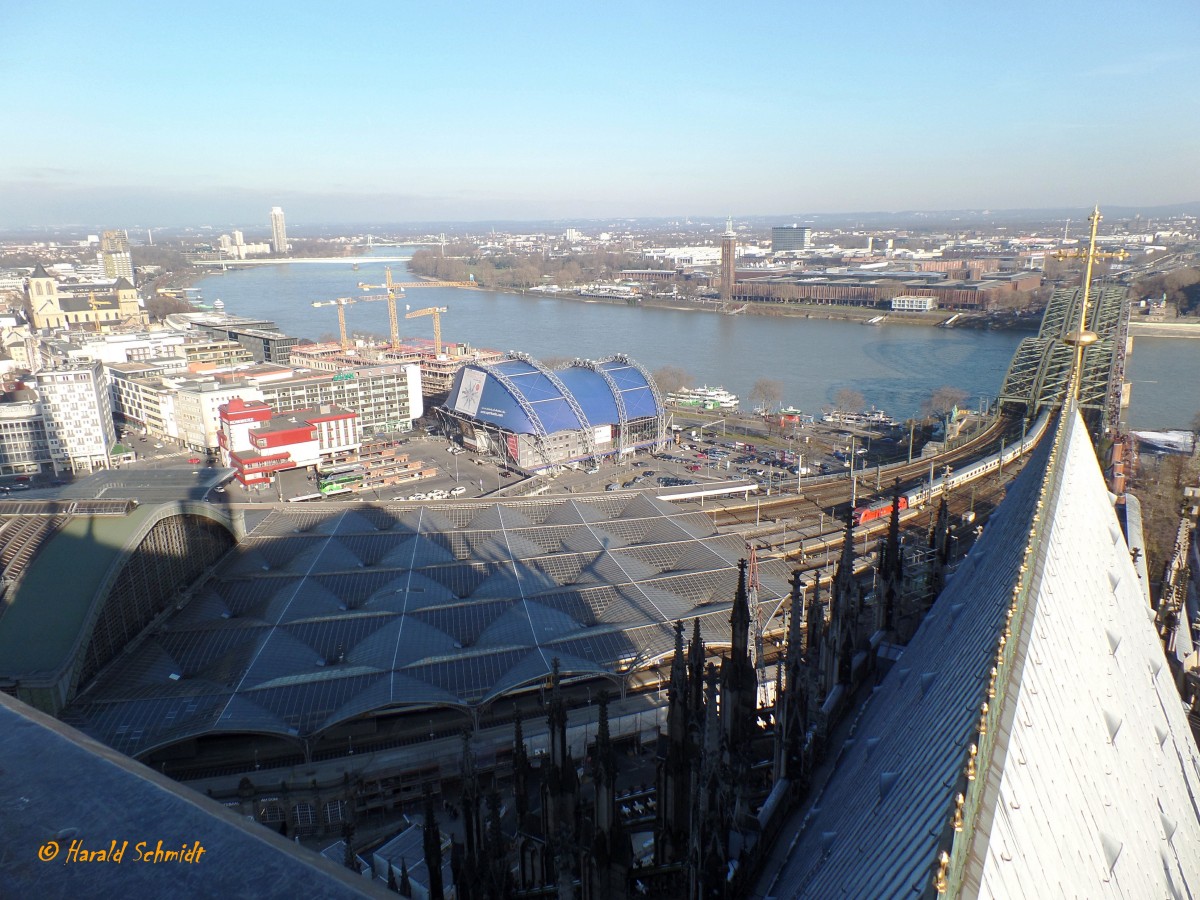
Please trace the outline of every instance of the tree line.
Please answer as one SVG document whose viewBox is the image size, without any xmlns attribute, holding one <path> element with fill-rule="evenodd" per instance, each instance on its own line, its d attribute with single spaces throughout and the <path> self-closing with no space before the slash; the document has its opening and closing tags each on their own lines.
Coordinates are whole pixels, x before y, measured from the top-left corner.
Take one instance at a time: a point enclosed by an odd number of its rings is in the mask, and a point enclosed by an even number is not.
<svg viewBox="0 0 1200 900">
<path fill-rule="evenodd" d="M 598 251 L 593 253 L 541 254 L 526 255 L 513 253 L 484 254 L 479 247 L 471 245 L 448 245 L 441 249 L 417 249 L 408 264 L 409 271 L 420 276 L 450 281 L 474 281 L 484 287 L 514 290 L 526 290 L 534 286 L 554 284 L 566 288 L 589 282 L 617 279 L 623 269 L 646 267 L 639 254 L 616 251 Z"/>
</svg>

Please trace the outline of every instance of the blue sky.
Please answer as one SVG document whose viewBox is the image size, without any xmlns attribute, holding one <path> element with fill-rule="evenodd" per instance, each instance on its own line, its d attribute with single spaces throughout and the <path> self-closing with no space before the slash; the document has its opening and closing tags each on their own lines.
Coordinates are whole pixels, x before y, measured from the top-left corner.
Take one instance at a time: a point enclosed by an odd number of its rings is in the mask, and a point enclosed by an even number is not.
<svg viewBox="0 0 1200 900">
<path fill-rule="evenodd" d="M 0 78 L 9 133 L 0 157 L 0 226 L 100 222 L 221 225 L 265 219 L 265 207 L 283 204 L 290 223 L 792 213 L 914 209 L 1151 205 L 1200 200 L 1200 3 L 1180 2 L 930 3 L 499 3 L 100 3 L 0 0 Z"/>
</svg>

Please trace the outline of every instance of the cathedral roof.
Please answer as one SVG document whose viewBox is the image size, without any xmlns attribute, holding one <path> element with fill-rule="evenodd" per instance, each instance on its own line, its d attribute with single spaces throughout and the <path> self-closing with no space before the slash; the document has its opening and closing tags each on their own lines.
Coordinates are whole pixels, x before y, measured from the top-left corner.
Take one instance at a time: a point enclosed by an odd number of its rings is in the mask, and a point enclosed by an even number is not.
<svg viewBox="0 0 1200 900">
<path fill-rule="evenodd" d="M 33 279 L 39 279 L 51 278 L 54 277 L 49 274 L 41 263 L 38 263 L 32 272 L 29 277 Z"/>
<path fill-rule="evenodd" d="M 1073 409 L 1065 414 L 1054 441 L 1043 440 L 976 544 L 866 707 L 825 789 L 817 798 L 770 892 L 779 897 L 884 896 L 931 893 L 942 852 L 949 895 L 1034 896 L 1067 892 L 1090 896 L 1195 894 L 1200 878 L 1186 854 L 1200 846 L 1200 814 L 1190 798 L 1200 796 L 1200 763 L 1129 550 L 1142 539 L 1123 535 L 1083 422 Z M 964 796 L 956 827 L 956 795 Z"/>
<path fill-rule="evenodd" d="M 117 278 L 113 288 L 114 291 L 130 290 L 135 290 L 134 286 L 123 276 Z"/>
</svg>

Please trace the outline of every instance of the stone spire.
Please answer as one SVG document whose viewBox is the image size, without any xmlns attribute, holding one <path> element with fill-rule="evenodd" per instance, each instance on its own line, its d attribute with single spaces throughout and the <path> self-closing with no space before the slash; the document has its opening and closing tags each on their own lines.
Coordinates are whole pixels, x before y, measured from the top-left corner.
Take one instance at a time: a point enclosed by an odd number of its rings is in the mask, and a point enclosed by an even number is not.
<svg viewBox="0 0 1200 900">
<path fill-rule="evenodd" d="M 526 817 L 528 813 L 528 778 L 530 767 L 528 759 L 528 753 L 523 736 L 523 726 L 520 711 L 516 708 L 514 715 L 513 770 L 515 804 L 518 831 L 524 829 Z"/>
<path fill-rule="evenodd" d="M 757 674 L 751 662 L 749 652 L 750 620 L 747 586 L 747 560 L 739 560 L 738 584 L 731 614 L 731 648 L 729 656 L 721 662 L 721 716 L 727 747 L 731 750 L 744 750 L 746 741 L 752 739 L 752 728 L 757 706 Z"/>
<path fill-rule="evenodd" d="M 876 630 L 893 636 L 896 631 L 896 616 L 903 588 L 904 572 L 902 549 L 900 542 L 900 481 L 896 479 L 893 490 L 892 507 L 888 532 L 879 554 L 876 607 Z"/>
<path fill-rule="evenodd" d="M 808 726 L 808 719 L 810 682 L 801 626 L 803 616 L 804 588 L 801 571 L 796 570 L 792 576 L 788 634 L 785 661 L 786 679 L 782 693 L 777 693 L 777 709 L 782 711 L 776 721 L 777 742 L 776 779 L 797 779 L 801 774 L 805 736 Z"/>
<path fill-rule="evenodd" d="M 861 591 L 854 573 L 854 527 L 852 510 L 848 510 L 843 544 L 840 559 L 833 579 L 829 627 L 825 634 L 825 642 L 823 656 L 823 694 L 827 695 L 836 684 L 849 684 L 851 678 L 853 653 L 857 645 L 858 617 L 861 601 Z"/>
<path fill-rule="evenodd" d="M 560 897 L 567 898 L 573 897 L 573 874 L 579 853 L 578 830 L 578 776 L 567 742 L 567 714 L 565 701 L 561 693 L 559 659 L 552 660 L 551 695 L 547 712 L 549 751 L 542 788 L 543 792 L 542 805 L 543 832 L 557 875 Z"/>
<path fill-rule="evenodd" d="M 444 900 L 444 893 L 442 875 L 442 843 L 440 830 L 435 816 L 431 791 L 427 784 L 424 794 L 424 809 L 423 844 L 424 856 L 428 872 L 430 900 Z"/>
<path fill-rule="evenodd" d="M 950 529 L 948 499 L 944 494 L 940 500 L 930 539 L 930 548 L 934 551 L 931 567 L 931 589 L 927 602 L 930 606 L 946 585 L 946 570 L 950 561 Z"/>
<path fill-rule="evenodd" d="M 693 621 L 692 639 L 688 649 L 688 724 L 689 730 L 694 730 L 694 723 L 698 721 L 703 712 L 704 702 L 704 680 L 706 652 L 700 629 L 700 620 L 697 616 Z"/>
<path fill-rule="evenodd" d="M 465 729 L 462 734 L 462 786 L 461 805 L 466 859 L 468 866 L 474 868 L 480 860 L 483 848 L 483 822 L 481 817 L 480 804 L 481 798 L 479 780 L 474 764 L 474 757 L 470 747 L 470 734 Z"/>
<path fill-rule="evenodd" d="M 723 731 L 717 713 L 718 673 L 711 663 L 706 670 L 706 701 L 704 713 L 703 738 L 696 797 L 692 807 L 693 814 L 689 855 L 689 897 L 702 898 L 710 896 L 723 881 L 728 859 L 728 845 L 730 825 L 727 771 L 724 761 Z"/>
<path fill-rule="evenodd" d="M 661 865 L 676 861 L 684 851 L 690 816 L 690 728 L 693 716 L 689 706 L 689 680 L 683 642 L 683 622 L 678 620 L 675 631 L 675 654 L 672 660 L 668 707 L 666 752 L 660 759 L 658 774 L 658 801 L 656 815 L 655 855 L 657 863 Z"/>
</svg>

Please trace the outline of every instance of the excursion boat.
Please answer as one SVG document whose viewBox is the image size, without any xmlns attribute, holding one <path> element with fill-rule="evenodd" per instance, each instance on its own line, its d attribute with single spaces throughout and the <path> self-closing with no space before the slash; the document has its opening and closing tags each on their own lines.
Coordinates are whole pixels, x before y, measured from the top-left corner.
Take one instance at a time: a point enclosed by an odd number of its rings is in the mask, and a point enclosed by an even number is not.
<svg viewBox="0 0 1200 900">
<path fill-rule="evenodd" d="M 675 406 L 696 408 L 708 410 L 736 410 L 738 406 L 738 397 L 722 388 L 718 387 L 714 388 L 704 386 L 699 388 L 686 388 L 667 394 L 667 401 Z"/>
<path fill-rule="evenodd" d="M 850 427 L 867 428 L 891 428 L 899 426 L 899 422 L 882 411 L 873 407 L 867 412 L 852 412 L 833 410 L 824 415 L 822 420 L 826 423 Z"/>
</svg>

